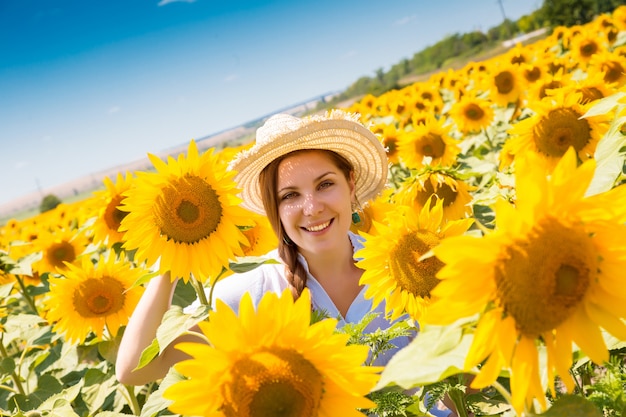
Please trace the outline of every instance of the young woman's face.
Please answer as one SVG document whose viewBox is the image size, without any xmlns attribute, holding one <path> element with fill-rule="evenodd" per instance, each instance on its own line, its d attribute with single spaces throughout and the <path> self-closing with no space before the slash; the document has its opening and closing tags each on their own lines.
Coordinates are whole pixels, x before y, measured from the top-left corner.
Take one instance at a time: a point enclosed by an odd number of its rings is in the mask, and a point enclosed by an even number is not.
<svg viewBox="0 0 626 417">
<path fill-rule="evenodd" d="M 304 255 L 334 250 L 340 244 L 345 244 L 346 235 L 351 223 L 351 208 L 355 189 L 353 179 L 347 180 L 344 174 L 326 153 L 318 151 L 297 153 L 282 160 L 278 167 L 277 191 L 279 216 L 286 233 Z"/>
</svg>

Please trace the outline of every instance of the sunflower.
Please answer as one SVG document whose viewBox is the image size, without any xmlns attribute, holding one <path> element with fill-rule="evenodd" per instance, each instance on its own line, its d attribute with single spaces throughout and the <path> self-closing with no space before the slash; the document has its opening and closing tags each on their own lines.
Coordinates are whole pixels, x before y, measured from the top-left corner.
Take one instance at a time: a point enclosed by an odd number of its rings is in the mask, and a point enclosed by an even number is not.
<svg viewBox="0 0 626 417">
<path fill-rule="evenodd" d="M 186 283 L 192 273 L 199 281 L 204 282 L 209 278 L 215 279 L 235 256 L 242 256 L 241 245 L 248 244 L 239 227 L 252 226 L 248 212 L 240 207 L 232 171 L 227 171 L 225 163 L 221 163 L 211 148 L 199 156 L 195 141 L 190 141 L 186 159 L 182 154 L 176 159 L 169 157 L 167 164 L 150 153 L 149 157 L 157 172 L 138 172 L 134 187 L 127 191 L 119 209 L 129 213 L 122 220 L 119 230 L 124 232 L 123 249 L 137 249 L 136 259 L 152 265 L 160 258 L 159 272 L 171 271 L 172 280 L 180 276 Z"/>
<path fill-rule="evenodd" d="M 532 54 L 530 48 L 526 47 L 521 43 L 516 43 L 514 47 L 505 53 L 504 58 L 508 59 L 509 63 L 515 65 L 521 65 L 525 63 L 530 63 L 532 60 Z"/>
<path fill-rule="evenodd" d="M 102 191 L 96 191 L 89 205 L 93 207 L 98 207 L 96 214 L 95 221 L 92 226 L 94 243 L 106 243 L 109 245 L 122 241 L 123 237 L 123 233 L 118 230 L 122 220 L 128 213 L 120 210 L 119 208 L 123 199 L 125 198 L 124 193 L 131 188 L 133 181 L 131 174 L 127 172 L 125 178 L 121 173 L 117 173 L 115 184 L 108 176 L 103 179 L 106 189 Z"/>
<path fill-rule="evenodd" d="M 480 316 L 465 366 L 468 371 L 486 359 L 472 386 L 480 389 L 492 383 L 503 368 L 511 371 L 512 404 L 518 412 L 535 397 L 544 405 L 546 387 L 540 385 L 537 344 L 546 344 L 550 390 L 556 374 L 560 377 L 569 391 L 573 390 L 574 382 L 568 371 L 572 363 L 572 343 L 578 346 L 598 365 L 609 358 L 600 327 L 622 340 L 626 339 L 626 326 L 622 321 L 626 316 L 626 288 L 623 284 L 623 272 L 626 267 L 626 246 L 623 237 L 626 232 L 626 185 L 601 194 L 584 197 L 594 174 L 595 160 L 590 160 L 577 167 L 576 152 L 570 148 L 554 169 L 537 155 L 530 152 L 516 163 L 516 200 L 514 206 L 501 199 L 496 205 L 496 229 L 483 237 L 462 236 L 446 239 L 433 249 L 435 256 L 445 264 L 437 276 L 442 280 L 432 292 L 435 299 L 423 318 L 423 323 L 448 324 L 461 317 Z"/>
<path fill-rule="evenodd" d="M 465 182 L 458 178 L 454 171 L 443 169 L 427 169 L 419 173 L 414 173 L 403 182 L 395 193 L 391 198 L 394 203 L 412 206 L 415 210 L 420 211 L 426 204 L 434 193 L 443 201 L 443 215 L 445 219 L 454 220 L 464 218 L 472 214 L 470 187 Z M 430 204 L 435 204 L 432 200 Z"/>
<path fill-rule="evenodd" d="M 622 87 L 626 82 L 626 57 L 616 52 L 602 51 L 592 57 L 590 64 L 594 71 L 602 73 L 605 83 L 614 85 L 617 87 Z M 592 71 L 590 67 L 589 71 Z"/>
<path fill-rule="evenodd" d="M 32 264 L 33 271 L 40 274 L 61 272 L 67 269 L 67 264 L 72 264 L 78 261 L 79 256 L 84 253 L 89 243 L 88 239 L 83 233 L 76 230 L 64 228 L 58 228 L 51 230 L 44 230 L 39 233 L 33 243 L 33 252 L 41 251 L 43 257 Z"/>
<path fill-rule="evenodd" d="M 538 63 L 525 63 L 520 65 L 522 75 L 528 84 L 534 83 L 542 78 L 544 71 L 543 66 Z"/>
<path fill-rule="evenodd" d="M 398 138 L 401 133 L 394 124 L 385 124 L 381 123 L 373 126 L 372 131 L 377 134 L 382 144 L 387 150 L 387 156 L 389 163 L 393 164 L 399 162 L 398 144 Z"/>
<path fill-rule="evenodd" d="M 239 317 L 219 299 L 209 321 L 198 323 L 209 343 L 181 343 L 176 347 L 193 357 L 174 366 L 187 379 L 169 386 L 164 393 L 164 397 L 173 401 L 169 408 L 172 412 L 186 415 L 231 417 L 238 416 L 312 416 L 364 416 L 356 408 L 371 408 L 375 404 L 365 397 L 378 381 L 380 368 L 362 365 L 368 356 L 368 347 L 360 345 L 347 345 L 348 335 L 335 332 L 336 320 L 328 318 L 310 325 L 311 309 L 309 290 L 305 289 L 300 298 L 295 302 L 287 290 L 280 297 L 274 293 L 266 293 L 255 310 L 249 294 L 243 296 L 239 310 Z"/>
<path fill-rule="evenodd" d="M 53 331 L 64 334 L 68 341 L 82 343 L 92 331 L 101 340 L 105 333 L 111 338 L 115 337 L 120 327 L 126 325 L 143 292 L 143 286 L 133 285 L 139 278 L 147 272 L 111 255 L 107 259 L 101 256 L 95 266 L 90 257 L 83 257 L 81 266 L 69 265 L 62 277 L 50 278 L 50 289 L 44 305 L 45 317 L 49 322 L 54 323 Z"/>
<path fill-rule="evenodd" d="M 614 9 L 613 13 L 612 14 L 612 18 L 615 25 L 620 31 L 626 30 L 626 5 L 621 5 Z"/>
<path fill-rule="evenodd" d="M 466 93 L 459 101 L 452 105 L 450 112 L 450 116 L 454 121 L 461 132 L 466 134 L 473 132 L 478 132 L 488 127 L 494 119 L 494 113 L 491 102 L 478 97 L 475 93 Z"/>
<path fill-rule="evenodd" d="M 564 88 L 570 88 L 582 95 L 581 102 L 584 105 L 601 99 L 609 96 L 616 92 L 615 84 L 609 84 L 605 81 L 602 73 L 590 70 L 585 78 L 568 83 Z"/>
<path fill-rule="evenodd" d="M 445 237 L 460 235 L 466 231 L 472 223 L 472 219 L 467 219 L 445 222 L 443 218 L 443 201 L 433 195 L 434 204 L 431 209 L 430 201 L 421 209 L 419 216 L 413 215 L 412 209 L 407 206 L 400 206 L 390 210 L 385 219 L 387 224 L 376 223 L 376 236 L 361 232 L 365 239 L 364 248 L 356 252 L 355 257 L 361 259 L 356 264 L 365 271 L 361 278 L 360 284 L 368 286 L 364 297 L 373 299 L 374 306 L 386 299 L 386 312 L 393 321 L 406 312 L 414 319 L 418 321 L 431 299 L 431 291 L 439 282 L 436 275 L 442 265 L 441 261 L 431 256 L 421 259 Z"/>
<path fill-rule="evenodd" d="M 390 201 L 390 196 L 392 193 L 392 189 L 388 188 L 383 190 L 380 195 L 368 202 L 364 207 L 360 207 L 357 211 L 359 217 L 358 222 L 351 224 L 350 229 L 353 233 L 365 232 L 371 234 L 376 234 L 375 228 L 375 224 L 383 222 L 388 211 L 393 205 Z"/>
<path fill-rule="evenodd" d="M 587 31 L 571 40 L 570 51 L 573 61 L 577 62 L 579 66 L 583 64 L 582 68 L 585 68 L 586 66 L 591 60 L 593 56 L 607 49 L 607 46 L 599 41 L 597 36 L 589 31 Z"/>
<path fill-rule="evenodd" d="M 560 89 L 540 101 L 532 102 L 532 109 L 536 114 L 515 124 L 509 131 L 510 137 L 503 147 L 503 152 L 516 156 L 526 151 L 531 151 L 541 155 L 554 165 L 560 159 L 570 146 L 574 147 L 580 160 L 584 161 L 593 157 L 598 142 L 608 128 L 608 115 L 581 118 L 592 103 L 585 105 L 581 104 L 582 97 L 580 93 L 574 93 L 569 90 Z"/>
<path fill-rule="evenodd" d="M 444 166 L 451 166 L 456 162 L 456 158 L 460 151 L 455 141 L 449 134 L 452 125 L 444 126 L 446 118 L 438 119 L 431 116 L 426 118 L 425 123 L 416 125 L 413 130 L 402 131 L 398 138 L 397 146 L 400 160 L 408 167 L 417 169 L 427 165 L 435 166 L 439 165 Z"/>
<path fill-rule="evenodd" d="M 247 238 L 248 244 L 242 246 L 244 256 L 260 256 L 265 254 L 276 247 L 278 243 L 276 235 L 267 217 L 251 212 L 248 214 L 254 222 L 254 226 L 242 229 L 242 231 Z"/>
<path fill-rule="evenodd" d="M 507 64 L 498 64 L 491 67 L 488 74 L 484 76 L 482 89 L 489 92 L 489 99 L 496 104 L 502 106 L 506 106 L 510 103 L 516 103 L 525 87 L 525 80 L 520 72 L 519 65 Z"/>
</svg>

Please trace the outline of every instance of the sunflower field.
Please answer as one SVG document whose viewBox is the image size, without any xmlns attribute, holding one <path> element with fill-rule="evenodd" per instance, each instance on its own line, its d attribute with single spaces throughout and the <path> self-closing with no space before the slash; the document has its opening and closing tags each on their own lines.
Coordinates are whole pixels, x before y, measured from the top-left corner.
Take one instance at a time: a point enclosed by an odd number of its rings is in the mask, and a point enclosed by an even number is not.
<svg viewBox="0 0 626 417">
<path fill-rule="evenodd" d="M 443 399 L 461 416 L 626 416 L 626 31 L 626 5 L 583 25 L 557 28 L 540 41 L 512 47 L 502 55 L 431 75 L 429 79 L 376 96 L 368 95 L 343 110 L 356 113 L 378 136 L 389 153 L 389 185 L 382 195 L 364 205 L 357 231 L 366 241 L 357 254 L 368 299 L 386 302 L 386 314 L 398 323 L 385 332 L 364 334 L 365 323 L 336 328 L 336 320 L 312 314 L 307 290 L 295 301 L 287 294 L 268 294 L 256 309 L 245 296 L 238 316 L 204 292 L 224 276 L 254 268 L 277 243 L 267 219 L 243 210 L 228 164 L 233 155 L 250 144 L 200 152 L 192 140 L 185 154 L 163 160 L 149 154 L 154 170 L 121 174 L 85 200 L 65 205 L 24 220 L 11 220 L 0 228 L 0 416 L 118 417 L 123 416 L 428 416 Z M 176 365 L 163 379 L 138 387 L 117 382 L 114 365 L 122 333 L 149 280 L 167 271 L 180 278 L 170 307 L 151 346 L 144 351 L 139 368 L 153 359 L 167 345 L 197 323 L 207 343 L 184 343 L 179 347 L 193 358 Z M 420 329 L 412 343 L 397 353 L 384 368 L 369 365 L 368 355 L 384 353 L 394 336 Z M 201 306 L 194 312 L 184 309 L 199 297 Z"/>
</svg>

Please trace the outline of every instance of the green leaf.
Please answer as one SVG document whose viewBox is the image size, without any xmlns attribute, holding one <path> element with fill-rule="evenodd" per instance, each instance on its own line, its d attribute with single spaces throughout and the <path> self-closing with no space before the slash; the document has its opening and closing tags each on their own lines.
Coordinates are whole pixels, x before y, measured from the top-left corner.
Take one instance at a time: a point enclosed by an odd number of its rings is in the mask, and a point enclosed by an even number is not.
<svg viewBox="0 0 626 417">
<path fill-rule="evenodd" d="M 612 111 L 615 107 L 619 105 L 618 101 L 626 95 L 626 93 L 622 92 L 618 92 L 616 93 L 598 100 L 592 105 L 582 117 L 584 118 L 602 115 Z"/>
<path fill-rule="evenodd" d="M 153 339 L 152 343 L 148 347 L 143 350 L 138 364 L 135 369 L 139 369 L 142 368 L 152 361 L 158 355 L 160 351 L 159 344 L 157 339 Z"/>
<path fill-rule="evenodd" d="M 571 395 L 564 395 L 557 400 L 547 411 L 541 414 L 535 414 L 529 413 L 529 416 L 536 416 L 540 415 L 543 417 L 602 417 L 603 415 L 601 411 L 591 402 L 581 396 Z"/>
<path fill-rule="evenodd" d="M 156 338 L 142 353 L 137 369 L 141 368 L 149 363 L 155 357 L 159 354 L 171 343 L 180 336 L 186 333 L 194 326 L 208 317 L 209 310 L 207 306 L 200 306 L 193 315 L 185 314 L 180 306 L 171 306 L 164 316 L 161 324 L 157 330 Z"/>
<path fill-rule="evenodd" d="M 172 301 L 172 304 L 183 308 L 189 305 L 195 301 L 197 297 L 196 291 L 191 281 L 185 282 L 183 280 L 179 280 L 176 286 Z"/>
<path fill-rule="evenodd" d="M 163 393 L 167 388 L 176 383 L 185 379 L 184 377 L 173 368 L 171 368 L 167 375 L 163 379 L 158 389 L 149 396 L 141 411 L 140 417 L 154 417 L 167 408 L 173 401 L 163 398 Z"/>
<path fill-rule="evenodd" d="M 0 298 L 1 300 L 5 300 L 11 293 L 13 289 L 15 282 L 13 281 L 7 284 L 0 285 Z"/>
<path fill-rule="evenodd" d="M 0 362 L 0 374 L 10 374 L 14 371 L 16 366 L 15 363 L 14 359 L 10 357 L 4 357 Z"/>
<path fill-rule="evenodd" d="M 97 369 L 92 368 L 87 370 L 84 379 L 84 387 L 82 391 L 82 396 L 84 401 L 88 406 L 91 413 L 92 413 L 102 408 L 109 395 L 117 390 L 118 384 L 114 375 L 107 374 Z"/>
<path fill-rule="evenodd" d="M 230 262 L 229 267 L 233 272 L 238 273 L 247 272 L 254 269 L 263 264 L 277 264 L 279 263 L 276 259 L 261 257 L 239 257 L 236 262 Z"/>
<path fill-rule="evenodd" d="M 613 188 L 623 169 L 625 156 L 620 150 L 626 143 L 626 137 L 621 131 L 621 127 L 626 121 L 626 116 L 622 116 L 614 120 L 606 134 L 599 142 L 597 146 L 594 158 L 596 161 L 596 168 L 594 176 L 588 189 L 586 195 L 595 195 L 609 190 Z"/>
<path fill-rule="evenodd" d="M 449 326 L 424 326 L 412 342 L 393 356 L 383 371 L 375 390 L 380 389 L 391 384 L 396 384 L 406 389 L 431 384 L 442 380 L 449 376 L 463 372 L 464 362 L 474 336 L 465 332 L 457 323 Z"/>
</svg>

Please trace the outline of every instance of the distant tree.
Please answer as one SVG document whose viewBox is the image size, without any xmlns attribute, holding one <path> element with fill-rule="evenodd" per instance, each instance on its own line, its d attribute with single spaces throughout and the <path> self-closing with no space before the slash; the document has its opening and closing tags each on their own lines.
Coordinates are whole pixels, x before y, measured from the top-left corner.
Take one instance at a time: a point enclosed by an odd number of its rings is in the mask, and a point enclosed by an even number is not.
<svg viewBox="0 0 626 417">
<path fill-rule="evenodd" d="M 43 213 L 51 210 L 55 208 L 60 204 L 63 202 L 55 195 L 53 194 L 47 194 L 42 200 L 39 207 L 40 213 Z"/>
<path fill-rule="evenodd" d="M 548 22 L 551 27 L 580 25 L 585 24 L 593 20 L 599 14 L 612 12 L 618 6 L 625 3 L 621 0 L 544 0 L 543 4 L 540 10 L 544 17 Z"/>
</svg>

